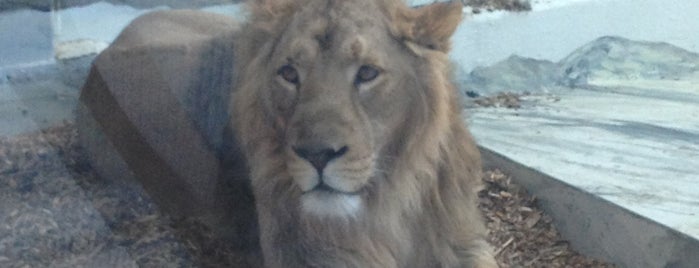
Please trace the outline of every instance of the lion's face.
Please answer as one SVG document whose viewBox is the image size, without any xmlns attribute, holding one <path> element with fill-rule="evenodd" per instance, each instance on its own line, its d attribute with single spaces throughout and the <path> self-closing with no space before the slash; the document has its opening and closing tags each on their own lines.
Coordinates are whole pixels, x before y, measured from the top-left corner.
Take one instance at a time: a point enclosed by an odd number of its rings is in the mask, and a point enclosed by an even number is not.
<svg viewBox="0 0 699 268">
<path fill-rule="evenodd" d="M 296 11 L 279 22 L 272 34 L 276 38 L 258 48 L 258 62 L 263 70 L 254 75 L 260 81 L 255 93 L 264 108 L 265 115 L 272 123 L 286 170 L 298 189 L 302 212 L 317 216 L 354 216 L 362 212 L 371 198 L 375 184 L 383 182 L 394 161 L 409 142 L 406 132 L 418 135 L 417 126 L 429 119 L 430 105 L 427 95 L 435 95 L 425 91 L 431 80 L 429 72 L 423 68 L 425 59 L 419 55 L 421 50 L 436 50 L 437 44 L 419 44 L 405 40 L 377 1 L 334 1 L 318 0 L 295 6 Z"/>
<path fill-rule="evenodd" d="M 273 82 L 268 86 L 270 96 L 269 108 L 273 110 L 284 130 L 284 150 L 289 173 L 302 192 L 301 200 L 303 211 L 322 215 L 355 214 L 364 206 L 362 199 L 371 183 L 384 168 L 377 160 L 389 157 L 386 149 L 388 138 L 394 136 L 391 130 L 399 129 L 406 121 L 410 107 L 415 107 L 416 92 L 410 92 L 409 83 L 415 83 L 415 68 L 410 68 L 412 55 L 389 35 L 389 31 L 380 20 L 358 13 L 343 17 L 358 17 L 364 20 L 346 20 L 327 17 L 308 21 L 303 13 L 298 13 L 283 33 L 278 46 L 272 54 L 273 61 L 267 74 Z M 308 7 L 310 13 L 312 9 L 321 7 Z"/>
</svg>

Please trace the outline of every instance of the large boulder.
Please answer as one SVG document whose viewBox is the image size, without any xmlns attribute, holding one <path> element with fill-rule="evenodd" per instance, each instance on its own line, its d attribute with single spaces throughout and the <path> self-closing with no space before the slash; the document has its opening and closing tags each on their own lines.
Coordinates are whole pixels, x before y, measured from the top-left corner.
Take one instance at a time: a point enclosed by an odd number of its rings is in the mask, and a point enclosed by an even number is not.
<svg viewBox="0 0 699 268">
<path fill-rule="evenodd" d="M 699 76 L 699 54 L 695 53 L 667 43 L 659 42 L 634 41 L 620 37 L 610 36 L 603 36 L 577 49 L 558 63 L 560 71 L 563 77 L 561 84 L 575 86 L 587 84 L 590 80 L 696 80 Z"/>
<path fill-rule="evenodd" d="M 512 55 L 508 58 L 491 66 L 483 67 L 476 67 L 462 82 L 467 90 L 475 93 L 478 95 L 494 95 L 500 92 L 542 92 L 555 85 L 559 77 L 556 72 L 558 66 L 552 62 L 544 60 L 539 60 Z"/>
<path fill-rule="evenodd" d="M 699 81 L 699 54 L 685 50 L 670 44 L 659 42 L 633 41 L 621 37 L 605 36 L 597 39 L 577 49 L 560 61 L 555 63 L 550 61 L 527 58 L 514 55 L 491 66 L 478 67 L 459 81 L 471 96 L 484 95 L 493 95 L 499 92 L 514 92 L 519 93 L 527 91 L 533 93 L 544 92 L 564 88 L 587 87 L 591 82 L 600 81 L 675 81 L 679 80 L 688 81 Z"/>
<path fill-rule="evenodd" d="M 238 158 L 228 126 L 228 99 L 232 88 L 233 42 L 238 25 L 230 17 L 197 11 L 158 11 L 141 16 L 132 22 L 105 51 L 96 57 L 81 93 L 77 122 L 81 141 L 93 166 L 104 179 L 121 180 L 140 183 L 161 208 L 175 216 L 198 218 L 218 231 L 243 233 L 253 239 L 254 214 L 249 186 L 245 179 L 245 162 Z"/>
</svg>

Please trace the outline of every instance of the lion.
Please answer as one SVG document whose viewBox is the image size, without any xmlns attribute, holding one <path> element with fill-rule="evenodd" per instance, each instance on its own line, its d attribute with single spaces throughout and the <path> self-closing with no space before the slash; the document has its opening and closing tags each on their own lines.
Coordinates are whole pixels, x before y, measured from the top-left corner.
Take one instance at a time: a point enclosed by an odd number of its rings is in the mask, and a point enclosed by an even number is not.
<svg viewBox="0 0 699 268">
<path fill-rule="evenodd" d="M 457 3 L 439 3 L 413 9 L 398 0 L 256 0 L 249 4 L 249 18 L 239 34 L 236 45 L 235 89 L 231 96 L 231 126 L 248 164 L 260 232 L 260 240 L 265 267 L 498 267 L 486 238 L 486 230 L 477 205 L 477 191 L 481 188 L 479 152 L 461 117 L 461 109 L 456 89 L 450 80 L 448 56 L 450 39 L 461 19 L 461 5 Z"/>
</svg>

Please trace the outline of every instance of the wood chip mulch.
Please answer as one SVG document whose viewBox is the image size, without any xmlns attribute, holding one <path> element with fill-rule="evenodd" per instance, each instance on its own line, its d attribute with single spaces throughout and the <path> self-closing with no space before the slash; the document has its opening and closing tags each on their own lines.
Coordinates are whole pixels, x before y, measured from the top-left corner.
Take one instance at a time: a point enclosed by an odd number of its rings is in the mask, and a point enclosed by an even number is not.
<svg viewBox="0 0 699 268">
<path fill-rule="evenodd" d="M 476 14 L 486 11 L 490 12 L 497 10 L 520 11 L 527 11 L 531 10 L 531 5 L 529 0 L 461 0 L 462 4 L 472 7 L 473 13 Z"/>
<path fill-rule="evenodd" d="M 530 195 L 521 187 L 513 183 L 512 178 L 498 170 L 484 171 L 483 179 L 487 187 L 479 193 L 480 201 L 480 207 L 484 214 L 490 234 L 489 238 L 491 243 L 496 248 L 495 255 L 502 268 L 509 267 L 595 267 L 603 268 L 615 266 L 582 255 L 572 250 L 568 242 L 562 238 L 556 229 L 551 218 L 538 208 L 536 197 Z"/>
<path fill-rule="evenodd" d="M 183 219 L 174 219 L 160 212 L 157 207 L 139 185 L 100 179 L 92 169 L 77 142 L 77 135 L 74 125 L 68 124 L 34 133 L 11 138 L 0 137 L 0 267 L 259 267 L 259 258 L 252 260 L 226 241 L 216 237 L 203 225 Z M 575 253 L 555 229 L 550 217 L 537 208 L 536 199 L 514 184 L 510 177 L 496 170 L 483 173 L 486 187 L 480 194 L 481 207 L 490 230 L 490 238 L 502 267 L 614 267 Z"/>
<path fill-rule="evenodd" d="M 518 109 L 522 107 L 522 97 L 530 95 L 527 93 L 522 93 L 504 92 L 500 92 L 493 96 L 480 97 L 472 101 L 477 105 L 483 107 L 502 107 L 510 109 Z"/>
</svg>

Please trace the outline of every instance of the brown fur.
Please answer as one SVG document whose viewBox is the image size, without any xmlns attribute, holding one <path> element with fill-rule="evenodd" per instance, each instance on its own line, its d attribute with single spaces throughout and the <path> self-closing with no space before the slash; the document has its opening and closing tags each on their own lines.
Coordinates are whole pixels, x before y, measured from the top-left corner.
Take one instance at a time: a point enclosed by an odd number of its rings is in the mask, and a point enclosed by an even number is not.
<svg viewBox="0 0 699 268">
<path fill-rule="evenodd" d="M 461 19 L 460 4 L 436 4 L 413 10 L 398 0 L 257 0 L 250 5 L 250 19 L 237 42 L 236 90 L 232 98 L 233 128 L 249 164 L 253 191 L 255 196 L 265 266 L 270 267 L 497 267 L 485 238 L 486 231 L 476 205 L 476 193 L 480 186 L 480 155 L 462 120 L 455 90 L 448 76 L 448 60 L 449 38 Z M 342 216 L 315 215 L 304 210 L 301 200 L 318 180 L 311 164 L 294 154 L 292 147 L 308 143 L 321 143 L 335 149 L 346 146 L 348 153 L 328 163 L 326 179 L 336 190 L 355 193 L 361 201 L 358 212 Z M 379 77 L 368 83 L 354 83 L 355 73 L 363 65 L 371 65 L 381 70 Z M 278 74 L 279 67 L 286 65 L 295 66 L 300 81 L 296 84 L 285 82 Z"/>
</svg>

